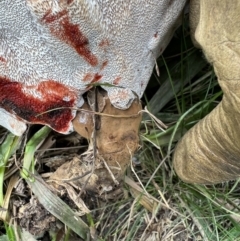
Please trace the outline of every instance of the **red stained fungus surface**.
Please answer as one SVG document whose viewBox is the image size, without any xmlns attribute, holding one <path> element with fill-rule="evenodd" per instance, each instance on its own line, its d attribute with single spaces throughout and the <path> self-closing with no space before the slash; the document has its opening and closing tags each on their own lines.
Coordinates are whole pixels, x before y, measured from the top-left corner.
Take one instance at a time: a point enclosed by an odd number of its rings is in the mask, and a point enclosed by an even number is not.
<svg viewBox="0 0 240 241">
<path fill-rule="evenodd" d="M 119 83 L 121 79 L 121 77 L 117 77 L 113 82 L 114 85 L 119 85 Z"/>
<path fill-rule="evenodd" d="M 76 94 L 70 89 L 65 86 L 61 84 L 51 80 L 39 82 L 41 83 L 36 86 L 29 86 L 24 88 L 30 92 L 32 88 L 35 92 L 38 92 L 41 97 L 37 98 L 29 93 L 24 93 L 23 90 L 24 85 L 20 83 L 11 81 L 3 77 L 0 77 L 0 106 L 10 112 L 15 114 L 21 118 L 29 122 L 34 123 L 43 124 L 47 124 L 57 131 L 61 132 L 65 132 L 69 129 L 69 124 L 73 117 L 71 110 L 67 108 L 66 109 L 52 110 L 61 107 L 73 107 L 75 103 L 76 99 Z M 41 114 L 47 111 L 51 111 L 49 113 Z M 68 100 L 62 99 L 67 96 Z"/>
<path fill-rule="evenodd" d="M 90 82 L 92 80 L 93 76 L 93 74 L 92 73 L 88 73 L 84 76 L 83 81 L 86 82 Z"/>
<path fill-rule="evenodd" d="M 106 38 L 106 40 L 102 40 L 99 44 L 99 47 L 105 47 L 109 46 L 109 42 Z"/>
<path fill-rule="evenodd" d="M 88 45 L 89 45 L 89 41 L 86 36 L 84 36 L 82 32 L 80 30 L 78 25 L 76 24 L 71 23 L 71 22 L 67 13 L 67 10 L 64 10 L 56 14 L 51 14 L 53 13 L 49 10 L 42 19 L 43 22 L 48 25 L 49 28 L 52 34 L 75 49 L 78 54 L 84 58 L 87 62 L 93 66 L 95 66 L 98 64 L 98 60 L 96 56 L 92 53 L 91 52 Z"/>
<path fill-rule="evenodd" d="M 5 58 L 0 56 L 0 61 L 2 62 L 6 62 L 6 59 Z"/>
<path fill-rule="evenodd" d="M 102 77 L 102 75 L 97 74 L 99 73 L 94 74 L 90 73 L 88 73 L 84 76 L 83 80 L 84 82 L 88 82 L 93 83 L 98 82 Z"/>
<path fill-rule="evenodd" d="M 93 83 L 98 82 L 102 77 L 102 75 L 96 74 L 95 73 L 93 80 L 90 82 Z"/>
<path fill-rule="evenodd" d="M 107 60 L 103 62 L 100 70 L 101 71 L 108 65 L 108 61 Z"/>
</svg>

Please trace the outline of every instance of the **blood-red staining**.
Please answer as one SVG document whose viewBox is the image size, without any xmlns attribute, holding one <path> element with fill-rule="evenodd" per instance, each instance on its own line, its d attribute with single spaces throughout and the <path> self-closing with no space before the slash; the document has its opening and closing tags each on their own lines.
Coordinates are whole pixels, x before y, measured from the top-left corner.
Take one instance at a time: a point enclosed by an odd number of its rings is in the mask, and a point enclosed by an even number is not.
<svg viewBox="0 0 240 241">
<path fill-rule="evenodd" d="M 96 56 L 90 51 L 89 46 L 89 41 L 87 37 L 83 35 L 83 34 L 80 30 L 78 25 L 76 24 L 71 23 L 66 9 L 62 11 L 56 14 L 52 14 L 52 12 L 48 11 L 42 19 L 43 22 L 48 25 L 49 28 L 52 34 L 75 49 L 78 54 L 84 58 L 87 62 L 93 66 L 99 65 L 98 64 L 98 60 Z"/>
<path fill-rule="evenodd" d="M 119 85 L 121 78 L 122 77 L 119 77 L 115 78 L 115 80 L 113 82 L 114 85 Z"/>
<path fill-rule="evenodd" d="M 0 62 L 4 62 L 5 64 L 6 60 L 4 57 L 0 56 Z"/>
<path fill-rule="evenodd" d="M 72 3 L 74 1 L 72 0 L 67 0 L 67 3 L 68 5 Z"/>
<path fill-rule="evenodd" d="M 51 15 L 51 10 L 47 11 L 47 12 L 42 19 L 43 21 L 44 22 L 48 24 L 50 24 L 58 20 L 64 16 L 68 15 L 67 14 L 67 10 L 64 10 L 53 15 L 52 13 Z"/>
<path fill-rule="evenodd" d="M 88 73 L 84 76 L 83 81 L 86 82 L 90 82 L 93 78 L 93 74 L 92 73 Z"/>
<path fill-rule="evenodd" d="M 97 74 L 99 73 L 94 74 L 92 73 L 88 73 L 84 76 L 83 80 L 84 82 L 95 83 L 99 81 L 102 77 L 102 75 Z"/>
<path fill-rule="evenodd" d="M 98 82 L 102 77 L 102 75 L 100 75 L 97 73 L 96 75 L 95 73 L 93 80 L 90 82 L 93 83 Z"/>
<path fill-rule="evenodd" d="M 119 88 L 117 92 L 111 94 L 111 102 L 113 103 L 117 103 L 117 102 L 129 99 L 129 94 L 128 90 L 123 88 Z"/>
<path fill-rule="evenodd" d="M 37 86 L 25 86 L 18 82 L 11 81 L 3 77 L 0 77 L 0 106 L 10 112 L 15 114 L 19 117 L 31 123 L 46 124 L 50 126 L 57 131 L 65 133 L 68 130 L 70 123 L 73 118 L 72 111 L 67 107 L 73 107 L 76 101 L 76 93 L 70 89 L 65 86 L 61 84 L 51 80 L 45 81 L 40 82 Z M 31 95 L 31 90 L 38 94 L 38 96 Z"/>
<path fill-rule="evenodd" d="M 100 70 L 101 71 L 107 66 L 108 62 L 107 60 L 103 62 L 101 67 Z"/>
<path fill-rule="evenodd" d="M 99 47 L 108 47 L 109 46 L 109 42 L 106 38 L 105 40 L 103 40 L 99 43 Z"/>
</svg>

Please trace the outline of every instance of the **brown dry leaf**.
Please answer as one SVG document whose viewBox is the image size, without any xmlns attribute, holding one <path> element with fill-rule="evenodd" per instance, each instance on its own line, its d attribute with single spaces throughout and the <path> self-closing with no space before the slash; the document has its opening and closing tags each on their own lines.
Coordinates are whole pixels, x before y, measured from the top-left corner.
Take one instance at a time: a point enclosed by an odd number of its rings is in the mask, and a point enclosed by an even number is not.
<svg viewBox="0 0 240 241">
<path fill-rule="evenodd" d="M 131 179 L 129 177 L 125 176 L 124 180 L 126 184 L 128 184 L 130 188 L 130 191 L 133 197 L 137 199 L 138 199 L 139 203 L 145 207 L 148 211 L 153 212 L 154 212 L 155 208 L 159 205 L 159 201 L 155 200 L 155 198 L 149 194 L 145 192 L 144 191 L 144 190 Z M 165 208 L 166 205 L 164 204 L 160 204 Z"/>
<path fill-rule="evenodd" d="M 71 184 L 79 187 L 80 190 L 88 180 L 88 183 L 87 188 L 91 189 L 91 187 L 96 187 L 99 179 L 97 175 L 93 173 L 92 172 L 92 165 L 93 159 L 92 161 L 90 156 L 89 159 L 89 163 L 88 165 L 87 161 L 82 161 L 78 158 L 74 156 L 73 160 L 65 163 L 56 170 L 50 177 L 48 181 L 52 185 L 56 188 L 58 189 L 60 184 L 61 186 L 63 182 L 64 183 L 71 183 Z"/>
<path fill-rule="evenodd" d="M 70 185 L 66 183 L 64 184 L 63 184 L 66 189 L 69 196 L 79 209 L 78 212 L 79 215 L 82 216 L 86 214 L 86 213 L 90 213 L 90 211 L 87 207 L 84 202 L 75 191 L 73 187 Z"/>
</svg>

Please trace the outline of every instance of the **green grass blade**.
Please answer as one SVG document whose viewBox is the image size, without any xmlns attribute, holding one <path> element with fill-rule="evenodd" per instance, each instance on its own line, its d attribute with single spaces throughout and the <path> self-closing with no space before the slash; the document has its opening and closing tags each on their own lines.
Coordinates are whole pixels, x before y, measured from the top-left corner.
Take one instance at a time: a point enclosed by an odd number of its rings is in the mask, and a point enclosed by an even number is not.
<svg viewBox="0 0 240 241">
<path fill-rule="evenodd" d="M 40 176 L 37 176 L 37 178 L 35 178 L 33 182 L 32 182 L 28 180 L 28 183 L 31 188 L 31 189 L 38 199 L 41 204 L 53 215 L 76 233 L 82 238 L 86 241 L 88 236 L 89 238 L 89 228 L 86 223 L 83 222 L 81 218 L 77 216 L 74 212 L 69 206 L 53 193 L 51 192 Z"/>
<path fill-rule="evenodd" d="M 34 155 L 37 148 L 48 135 L 51 131 L 50 127 L 44 126 L 37 132 L 34 135 L 27 143 L 25 149 L 23 164 L 23 167 L 21 172 L 21 176 L 26 179 L 27 178 L 29 177 L 29 172 L 33 172 L 34 170 Z"/>
<path fill-rule="evenodd" d="M 13 133 L 9 133 L 4 141 L 0 147 L 0 166 L 1 164 L 0 171 L 0 203 L 1 207 L 3 205 L 4 197 L 3 190 L 3 186 L 4 178 L 5 168 L 9 159 L 17 149 L 21 140 L 21 138 L 12 134 Z"/>
</svg>

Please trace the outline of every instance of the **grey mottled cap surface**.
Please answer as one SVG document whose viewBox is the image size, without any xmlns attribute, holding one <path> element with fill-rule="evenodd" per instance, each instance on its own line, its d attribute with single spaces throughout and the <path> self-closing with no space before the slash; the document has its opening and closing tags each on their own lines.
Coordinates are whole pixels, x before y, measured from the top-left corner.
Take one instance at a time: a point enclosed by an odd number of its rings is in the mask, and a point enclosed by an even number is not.
<svg viewBox="0 0 240 241">
<path fill-rule="evenodd" d="M 0 112 L 8 112 L 9 116 L 0 120 L 0 125 L 4 126 L 17 135 L 21 135 L 23 131 L 22 125 L 27 122 L 44 124 L 62 133 L 68 133 L 73 130 L 71 121 L 76 113 L 68 108 L 49 111 L 62 107 L 80 107 L 83 103 L 82 96 L 94 83 L 109 84 L 101 86 L 107 91 L 111 102 L 118 109 L 128 109 L 135 97 L 134 93 L 140 98 L 145 90 L 157 57 L 162 53 L 172 36 L 179 23 L 180 16 L 186 0 L 113 0 L 13 0 L 0 1 Z M 14 125 L 9 125 L 9 118 L 14 118 Z"/>
</svg>

